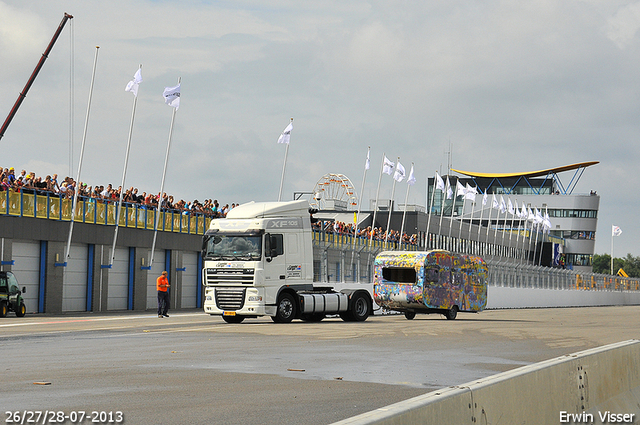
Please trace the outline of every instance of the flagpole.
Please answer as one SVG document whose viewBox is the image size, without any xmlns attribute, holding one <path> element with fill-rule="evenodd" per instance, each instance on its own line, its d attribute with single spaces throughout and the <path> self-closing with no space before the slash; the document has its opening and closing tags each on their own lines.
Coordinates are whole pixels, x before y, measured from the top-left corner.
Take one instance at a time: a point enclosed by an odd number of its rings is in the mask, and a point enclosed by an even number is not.
<svg viewBox="0 0 640 425">
<path fill-rule="evenodd" d="M 511 245 L 513 229 L 515 212 L 510 212 L 510 213 L 512 216 L 511 224 L 510 228 L 509 247 L 508 245 L 509 254 L 511 254 Z M 517 205 L 517 198 L 516 200 L 516 207 Z M 510 202 L 510 199 L 509 200 Z M 513 209 L 513 206 L 512 207 Z"/>
<path fill-rule="evenodd" d="M 122 203 L 123 193 L 122 193 L 125 189 L 125 182 L 131 142 L 135 116 L 136 107 L 137 103 L 137 93 L 135 93 L 134 97 L 128 138 L 125 157 L 124 165 L 121 188 L 119 196 L 118 205 L 116 216 L 115 228 L 113 241 L 112 246 L 111 257 L 109 265 L 112 266 L 115 259 L 115 250 L 118 233 L 119 225 L 119 221 L 122 209 Z M 139 67 L 140 71 L 142 67 L 142 63 Z"/>
<path fill-rule="evenodd" d="M 478 236 L 477 240 L 478 244 L 480 243 L 480 239 L 482 223 L 484 208 L 486 204 L 484 201 L 484 195 L 486 194 L 486 190 L 484 194 L 483 192 L 483 201 L 481 209 L 480 219 L 478 231 Z"/>
<path fill-rule="evenodd" d="M 283 184 L 287 159 L 289 146 L 289 142 L 287 141 L 285 149 L 285 153 L 283 167 L 279 192 L 278 201 L 279 203 L 281 200 L 282 191 L 283 187 Z M 293 118 L 291 118 L 291 125 L 293 122 Z"/>
<path fill-rule="evenodd" d="M 517 201 L 516 202 L 516 210 L 518 218 L 517 234 L 515 246 L 516 251 L 515 255 L 515 259 L 517 260 L 519 256 L 519 247 L 518 249 L 519 244 L 520 228 L 522 216 L 521 218 L 521 214 L 522 215 L 518 208 Z"/>
<path fill-rule="evenodd" d="M 538 234 L 539 232 L 538 225 L 534 220 L 534 223 L 532 223 L 532 230 L 534 225 L 536 226 L 535 236 L 534 249 L 533 261 L 533 265 L 536 265 L 537 246 Z"/>
<path fill-rule="evenodd" d="M 546 228 L 545 224 L 544 222 L 539 225 L 542 227 L 541 244 L 541 248 L 539 252 L 539 256 L 538 265 L 541 266 L 541 260 L 544 244 L 544 240 Z"/>
<path fill-rule="evenodd" d="M 163 199 L 164 193 L 164 188 L 166 173 L 168 162 L 170 150 L 172 135 L 177 108 L 173 107 L 172 117 L 170 127 L 168 140 L 163 171 L 161 183 L 160 193 L 158 199 L 155 221 L 154 229 L 154 233 L 148 267 L 150 269 L 153 262 L 155 246 L 157 238 L 157 234 L 159 225 L 159 221 L 161 213 L 161 207 Z M 182 83 L 180 76 L 178 79 L 178 84 Z"/>
<path fill-rule="evenodd" d="M 497 233 L 499 222 L 499 216 L 501 211 L 499 206 L 497 210 L 496 225 L 494 231 L 494 244 L 496 244 L 497 240 Z"/>
<path fill-rule="evenodd" d="M 65 264 L 69 256 L 72 236 L 75 218 L 75 209 L 77 205 L 79 189 L 81 170 L 86 141 L 86 137 L 91 104 L 92 95 L 93 91 L 99 46 L 96 46 L 92 75 L 89 94 L 88 104 L 83 133 L 79 164 L 76 178 L 74 195 L 71 210 L 71 220 L 65 255 Z"/>
<path fill-rule="evenodd" d="M 375 229 L 375 222 L 378 208 L 379 194 L 384 165 L 385 153 L 383 152 L 381 167 L 377 188 L 375 204 L 374 213 L 371 226 L 372 228 L 369 237 L 369 241 L 371 245 L 371 243 Z"/>
<path fill-rule="evenodd" d="M 410 186 L 408 179 L 407 181 L 407 189 L 405 199 L 403 215 L 400 234 L 400 243 L 402 243 L 405 222 L 407 207 L 408 197 Z M 411 165 L 411 170 L 413 170 L 414 165 L 413 161 Z"/>
<path fill-rule="evenodd" d="M 504 241 L 505 237 L 505 230 L 507 222 L 507 213 L 506 204 L 504 214 L 505 214 L 504 221 L 503 229 L 501 230 L 502 236 L 501 244 L 504 249 L 505 247 Z M 504 200 L 502 196 L 501 199 L 501 209 L 504 204 Z"/>
<path fill-rule="evenodd" d="M 442 236 L 442 230 L 441 232 L 442 225 L 442 221 L 444 213 L 444 210 L 446 198 L 447 185 L 445 185 L 445 190 L 443 191 L 442 192 L 441 211 L 439 223 L 439 229 L 438 234 Z M 449 178 L 447 175 L 447 182 L 449 185 Z"/>
<path fill-rule="evenodd" d="M 395 188 L 397 180 L 396 181 L 395 176 L 392 176 L 394 181 L 393 181 L 391 198 L 389 206 L 388 215 L 388 219 L 385 238 L 385 244 L 387 243 L 389 234 L 390 232 L 390 225 L 391 215 L 393 208 L 394 200 Z M 399 164 L 399 157 L 397 157 L 396 168 L 396 170 Z"/>
<path fill-rule="evenodd" d="M 524 223 L 523 238 L 523 245 L 522 250 L 523 250 L 522 255 L 523 265 L 527 260 L 528 262 L 528 258 L 529 248 L 528 250 L 526 246 L 527 234 L 527 225 L 528 219 L 524 217 L 523 218 Z M 526 213 L 523 213 L 523 217 L 525 214 Z M 526 259 L 525 256 L 525 251 L 526 253 Z"/>
<path fill-rule="evenodd" d="M 434 176 L 434 188 L 433 190 L 430 204 L 428 204 L 428 220 L 426 232 L 426 236 L 425 251 L 428 247 L 430 227 L 430 223 L 432 214 L 434 198 L 435 198 L 436 186 L 436 179 Z M 426 178 L 427 188 L 427 201 L 428 199 L 428 187 L 429 189 L 428 181 L 428 177 Z M 436 173 L 437 175 L 437 170 Z"/>
<path fill-rule="evenodd" d="M 473 218 L 475 211 L 475 203 L 476 203 L 475 199 L 475 195 L 474 193 L 474 198 L 472 202 L 472 210 L 470 218 L 469 229 L 469 238 L 468 236 L 469 244 L 469 248 L 468 253 L 472 255 L 473 250 L 472 245 L 472 239 L 471 235 L 472 231 L 472 224 Z"/>
<path fill-rule="evenodd" d="M 609 274 L 613 275 L 613 269 L 614 243 L 614 234 L 613 230 L 614 228 L 612 224 L 611 241 L 611 250 L 610 267 L 611 273 Z"/>
<path fill-rule="evenodd" d="M 457 179 L 456 190 L 452 198 L 453 199 L 452 204 L 452 208 L 450 220 L 450 226 L 448 235 L 449 241 L 451 237 L 451 232 L 455 207 L 455 202 L 456 204 L 458 194 L 457 193 L 457 188 L 459 181 L 459 179 Z"/>
<path fill-rule="evenodd" d="M 361 187 L 360 196 L 360 201 L 358 202 L 358 206 L 356 214 L 356 219 L 354 236 L 357 235 L 358 223 L 358 217 L 360 212 L 365 183 L 367 171 L 369 167 L 368 166 L 370 147 L 368 147 L 367 160 L 364 171 L 363 176 Z"/>
<path fill-rule="evenodd" d="M 465 213 L 466 199 L 466 193 L 464 193 L 463 196 L 463 206 L 461 214 L 459 218 L 460 222 L 459 229 L 459 233 L 458 237 L 461 242 L 462 240 L 462 236 L 461 229 L 462 231 L 463 218 Z"/>
<path fill-rule="evenodd" d="M 369 162 L 370 146 L 368 147 L 367 160 L 365 166 L 361 187 L 360 196 L 356 213 L 355 218 L 354 228 L 354 232 L 352 244 L 352 264 L 354 256 L 356 240 L 358 232 L 358 219 L 361 207 L 367 171 L 369 167 Z"/>
</svg>

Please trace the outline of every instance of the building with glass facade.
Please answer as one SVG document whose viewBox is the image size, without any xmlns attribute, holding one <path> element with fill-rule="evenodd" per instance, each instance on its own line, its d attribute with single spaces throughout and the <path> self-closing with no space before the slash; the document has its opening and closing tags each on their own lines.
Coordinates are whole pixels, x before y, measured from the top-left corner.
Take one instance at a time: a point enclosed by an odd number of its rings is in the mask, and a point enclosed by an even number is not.
<svg viewBox="0 0 640 425">
<path fill-rule="evenodd" d="M 454 174 L 442 177 L 444 181 L 448 181 L 453 193 L 451 199 L 447 199 L 446 192 L 435 188 L 435 177 L 429 179 L 428 197 L 429 203 L 428 211 L 437 216 L 451 217 L 456 221 L 514 234 L 532 227 L 532 221 L 518 217 L 515 213 L 524 209 L 535 214 L 536 209 L 542 217 L 547 216 L 551 225 L 547 234 L 555 240 L 559 240 L 554 257 L 557 265 L 558 260 L 568 267 L 583 271 L 591 271 L 592 257 L 594 253 L 598 211 L 600 198 L 595 191 L 580 193 L 576 191 L 579 180 L 586 168 L 599 163 L 594 161 L 530 172 L 514 173 L 482 173 L 451 169 Z M 466 188 L 477 188 L 478 195 L 467 198 L 456 195 L 458 183 Z M 560 179 L 560 172 L 565 180 Z"/>
</svg>

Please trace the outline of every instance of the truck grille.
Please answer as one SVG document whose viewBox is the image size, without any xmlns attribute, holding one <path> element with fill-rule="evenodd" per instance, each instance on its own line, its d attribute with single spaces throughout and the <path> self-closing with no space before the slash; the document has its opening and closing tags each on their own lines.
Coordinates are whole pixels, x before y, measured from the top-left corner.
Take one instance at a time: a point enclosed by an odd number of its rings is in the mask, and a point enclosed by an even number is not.
<svg viewBox="0 0 640 425">
<path fill-rule="evenodd" d="M 215 292 L 216 303 L 218 308 L 222 310 L 228 311 L 232 311 L 239 310 L 243 307 L 244 303 L 245 295 L 245 289 L 243 288 L 233 289 L 235 288 L 226 288 L 222 289 L 216 289 Z"/>
<path fill-rule="evenodd" d="M 254 269 L 230 268 L 206 268 L 206 285 L 248 284 L 247 285 L 253 284 L 254 280 Z"/>
</svg>

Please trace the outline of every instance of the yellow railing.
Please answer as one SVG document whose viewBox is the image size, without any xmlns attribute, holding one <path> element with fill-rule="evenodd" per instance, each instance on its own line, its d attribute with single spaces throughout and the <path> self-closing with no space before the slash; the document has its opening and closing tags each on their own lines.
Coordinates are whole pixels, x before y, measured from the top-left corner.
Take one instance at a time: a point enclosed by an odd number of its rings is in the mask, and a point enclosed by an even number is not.
<svg viewBox="0 0 640 425">
<path fill-rule="evenodd" d="M 72 199 L 61 199 L 57 196 L 49 195 L 36 195 L 28 193 L 9 191 L 2 191 L 0 195 L 0 215 L 31 217 L 63 221 L 71 221 Z M 93 224 L 116 226 L 117 204 L 94 199 L 78 201 L 74 214 L 74 221 Z M 201 214 L 189 215 L 185 214 L 168 212 L 161 212 L 157 230 L 190 234 L 203 234 L 208 229 L 211 219 Z M 155 217 L 156 211 L 137 205 L 123 204 L 118 226 L 150 230 L 155 230 Z"/>
<path fill-rule="evenodd" d="M 412 251 L 418 250 L 418 246 L 414 244 L 410 244 L 404 243 L 400 244 L 396 242 L 377 240 L 370 240 L 367 238 L 361 237 L 355 238 L 351 235 L 332 233 L 322 231 L 314 229 L 313 234 L 313 241 L 316 245 L 325 244 L 338 248 L 342 248 L 347 249 L 355 246 L 356 249 L 364 247 L 374 250 L 396 250 L 400 249 Z"/>
</svg>

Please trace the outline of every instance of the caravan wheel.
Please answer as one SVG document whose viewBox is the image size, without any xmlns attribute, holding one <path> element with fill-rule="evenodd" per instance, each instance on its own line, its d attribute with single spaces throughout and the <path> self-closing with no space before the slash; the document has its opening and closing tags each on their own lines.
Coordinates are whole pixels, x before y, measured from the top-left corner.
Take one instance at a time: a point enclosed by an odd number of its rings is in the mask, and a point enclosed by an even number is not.
<svg viewBox="0 0 640 425">
<path fill-rule="evenodd" d="M 448 320 L 454 320 L 457 316 L 458 308 L 457 306 L 453 306 L 452 308 L 446 311 L 445 316 L 447 319 Z"/>
<path fill-rule="evenodd" d="M 413 320 L 415 318 L 416 314 L 415 312 L 410 311 L 406 311 L 404 314 L 405 318 L 408 320 Z"/>
</svg>

